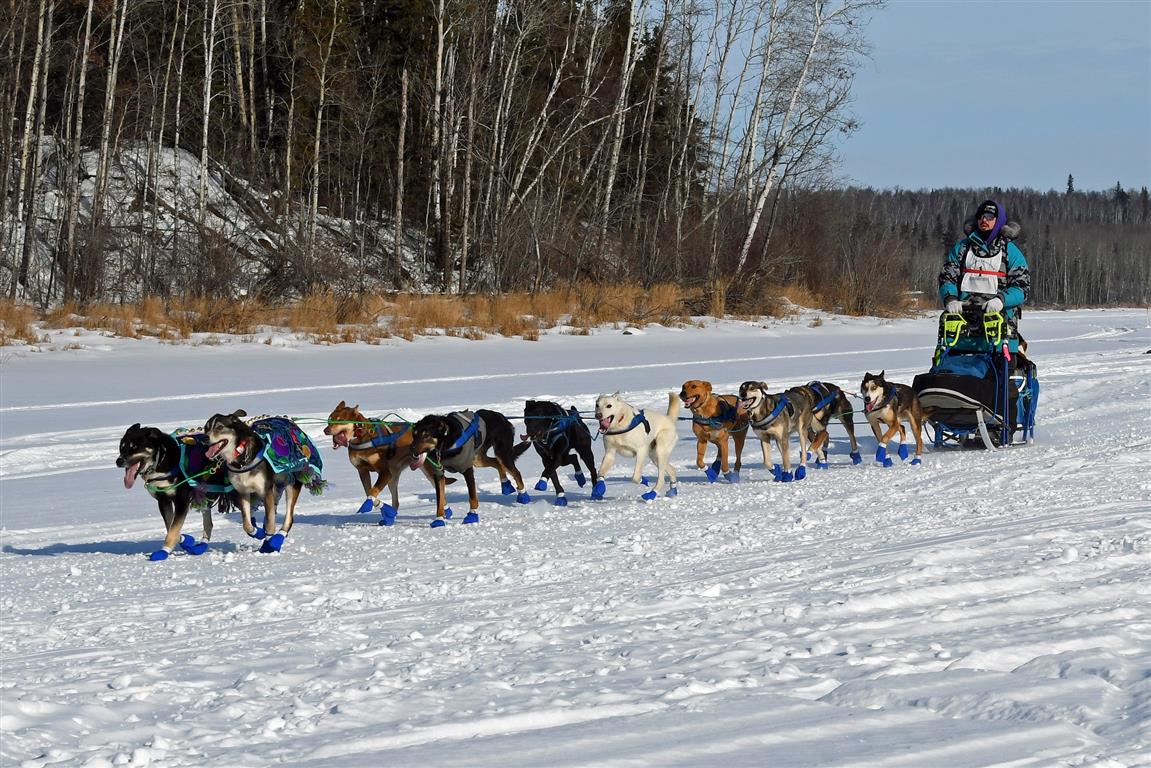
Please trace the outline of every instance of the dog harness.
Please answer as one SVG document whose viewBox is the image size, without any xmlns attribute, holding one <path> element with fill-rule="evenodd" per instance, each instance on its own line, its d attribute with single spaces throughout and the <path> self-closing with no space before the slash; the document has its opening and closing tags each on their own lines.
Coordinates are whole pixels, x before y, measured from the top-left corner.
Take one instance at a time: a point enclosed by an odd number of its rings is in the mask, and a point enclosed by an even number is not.
<svg viewBox="0 0 1151 768">
<path fill-rule="evenodd" d="M 816 413 L 834 402 L 836 398 L 836 393 L 828 389 L 822 382 L 817 381 L 813 381 L 806 385 L 822 398 L 817 405 L 813 406 L 812 411 Z"/>
<path fill-rule="evenodd" d="M 567 414 L 562 416 L 540 417 L 536 418 L 553 418 L 553 424 L 541 437 L 532 438 L 532 442 L 543 445 L 555 452 L 559 452 L 558 447 L 562 440 L 565 447 L 570 443 L 570 430 L 578 423 L 582 424 L 578 410 L 573 406 Z"/>
<path fill-rule="evenodd" d="M 889 392 L 879 405 L 872 405 L 866 408 L 867 413 L 881 410 L 885 408 L 893 402 L 898 402 L 898 388 L 889 383 L 888 386 L 890 388 Z"/>
<path fill-rule="evenodd" d="M 650 423 L 647 420 L 644 411 L 640 410 L 634 415 L 630 424 L 625 428 L 621 430 L 611 431 L 600 431 L 605 435 L 617 435 L 629 432 L 636 428 L 642 424 L 649 435 L 651 431 Z"/>
<path fill-rule="evenodd" d="M 436 456 L 443 467 L 461 472 L 473 466 L 475 456 L 479 448 L 483 443 L 486 431 L 482 420 L 479 415 L 468 411 L 450 413 L 452 418 L 456 419 L 463 428 L 461 435 L 450 447 L 432 452 Z"/>
<path fill-rule="evenodd" d="M 738 418 L 738 407 L 721 398 L 716 398 L 719 404 L 719 411 L 716 416 L 709 418 L 698 416 L 693 414 L 692 422 L 713 429 L 722 429 L 726 423 L 736 423 Z M 730 431 L 743 431 L 741 430 L 731 429 Z"/>
<path fill-rule="evenodd" d="M 393 447 L 400 437 L 408 431 L 411 425 L 405 424 L 397 431 L 389 431 L 394 427 L 400 425 L 382 421 L 371 421 L 370 436 L 367 440 L 357 443 L 348 445 L 348 450 L 364 450 L 374 448 Z"/>
<path fill-rule="evenodd" d="M 752 423 L 751 426 L 756 429 L 761 429 L 765 428 L 769 425 L 782 413 L 784 409 L 791 406 L 786 394 L 781 394 L 779 401 L 773 410 L 762 420 Z"/>
<path fill-rule="evenodd" d="M 196 490 L 197 494 L 226 494 L 234 489 L 229 483 L 211 483 L 199 481 L 198 478 L 211 476 L 221 467 L 222 461 L 207 459 L 206 452 L 208 445 L 206 435 L 202 432 L 196 432 L 179 429 L 169 435 L 177 442 L 180 452 L 179 460 L 167 473 L 151 475 L 144 479 L 146 490 L 163 493 L 185 484 Z M 171 484 L 160 488 L 154 483 L 167 481 Z"/>
<path fill-rule="evenodd" d="M 322 477 L 322 460 L 312 441 L 296 424 L 286 417 L 261 417 L 249 423 L 262 445 L 249 462 L 238 467 L 230 463 L 226 464 L 228 472 L 238 474 L 250 472 L 266 460 L 275 474 L 288 474 L 304 483 L 312 493 L 319 493 L 324 484 Z M 237 447 L 241 456 L 247 452 L 248 447 L 242 443 Z"/>
</svg>

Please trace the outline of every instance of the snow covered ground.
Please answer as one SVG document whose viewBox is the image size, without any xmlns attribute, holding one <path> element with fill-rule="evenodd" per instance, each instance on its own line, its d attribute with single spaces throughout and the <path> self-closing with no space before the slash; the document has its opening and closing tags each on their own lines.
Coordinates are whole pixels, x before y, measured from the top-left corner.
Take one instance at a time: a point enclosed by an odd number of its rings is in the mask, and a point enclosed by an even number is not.
<svg viewBox="0 0 1151 768">
<path fill-rule="evenodd" d="M 571 482 L 569 508 L 555 508 L 547 491 L 524 507 L 500 495 L 495 472 L 480 469 L 482 523 L 433 530 L 434 499 L 423 477 L 404 474 L 399 522 L 388 529 L 354 513 L 363 496 L 347 458 L 322 439 L 322 420 L 341 398 L 376 416 L 392 411 L 409 418 L 468 406 L 521 414 L 525 398 L 550 398 L 591 411 L 596 393 L 618 391 L 641 407 L 661 409 L 686 378 L 706 378 L 727 392 L 750 378 L 781 388 L 821 378 L 855 391 L 865 370 L 907 383 L 930 359 L 935 320 L 800 319 L 543 337 L 537 342 L 435 338 L 382 345 L 307 346 L 279 334 L 193 346 L 56 331 L 46 350 L 0 349 L 0 765 L 607 766 L 1151 766 L 1151 362 L 1147 311 L 1028 312 L 1023 324 L 1042 382 L 1036 445 L 1000 451 L 929 452 L 922 467 L 851 466 L 841 427 L 833 427 L 831 467 L 795 484 L 772 483 L 750 441 L 741 485 L 706 484 L 686 422 L 674 456 L 680 472 L 680 495 L 645 505 L 628 479 L 630 460 L 618 463 L 601 503 Z M 127 492 L 114 462 L 122 430 L 136 421 L 171 429 L 239 408 L 298 417 L 321 446 L 331 486 L 323 497 L 305 497 L 283 553 L 262 556 L 232 515 L 219 516 L 209 553 L 148 562 L 164 531 L 154 503 L 139 486 Z M 520 460 L 529 488 L 538 477 L 539 461 L 531 451 Z M 448 489 L 456 510 L 466 509 L 462 482 Z M 860 427 L 865 458 L 875 451 L 868 429 Z"/>
</svg>

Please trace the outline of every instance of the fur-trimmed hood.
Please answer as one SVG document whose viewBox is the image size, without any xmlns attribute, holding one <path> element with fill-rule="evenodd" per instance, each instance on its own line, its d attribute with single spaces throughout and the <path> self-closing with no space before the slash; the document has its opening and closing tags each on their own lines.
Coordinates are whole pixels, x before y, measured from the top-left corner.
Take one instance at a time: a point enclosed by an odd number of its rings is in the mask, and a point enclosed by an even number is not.
<svg viewBox="0 0 1151 768">
<path fill-rule="evenodd" d="M 998 234 L 1007 240 L 1012 241 L 1018 238 L 1022 232 L 1022 227 L 1020 223 L 1013 220 L 1007 220 L 1003 225 Z M 965 236 L 969 236 L 973 233 L 977 233 L 977 221 L 975 217 L 971 217 L 965 222 L 964 229 Z"/>
</svg>

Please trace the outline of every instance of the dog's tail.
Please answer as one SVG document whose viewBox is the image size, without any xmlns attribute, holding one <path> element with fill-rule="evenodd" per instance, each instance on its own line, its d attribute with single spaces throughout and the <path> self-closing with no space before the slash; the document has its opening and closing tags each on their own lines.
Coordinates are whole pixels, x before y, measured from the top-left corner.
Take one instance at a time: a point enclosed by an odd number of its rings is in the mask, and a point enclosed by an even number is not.
<svg viewBox="0 0 1151 768">
<path fill-rule="evenodd" d="M 675 421 L 679 415 L 681 402 L 677 394 L 673 392 L 668 392 L 668 398 L 669 402 L 667 412 L 668 417 Z"/>
</svg>

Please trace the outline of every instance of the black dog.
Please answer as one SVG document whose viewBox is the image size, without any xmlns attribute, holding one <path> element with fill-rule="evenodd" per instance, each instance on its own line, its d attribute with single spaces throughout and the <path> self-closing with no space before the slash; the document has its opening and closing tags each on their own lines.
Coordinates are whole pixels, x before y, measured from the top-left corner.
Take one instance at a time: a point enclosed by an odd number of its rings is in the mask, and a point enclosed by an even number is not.
<svg viewBox="0 0 1151 768">
<path fill-rule="evenodd" d="M 188 554 L 199 555 L 207 550 L 213 527 L 212 508 L 217 505 L 223 512 L 237 500 L 221 463 L 212 463 L 206 456 L 208 442 L 203 433 L 191 432 L 174 436 L 153 427 L 143 427 L 138 422 L 127 429 L 120 442 L 116 466 L 125 470 L 124 488 L 132 488 L 137 478 L 142 478 L 148 491 L 156 500 L 166 528 L 166 535 L 162 548 L 152 553 L 149 559 L 157 561 L 166 559 L 178 543 Z M 201 507 L 203 516 L 203 538 L 198 542 L 190 535 L 180 535 L 189 508 L 194 505 Z"/>
<path fill-rule="evenodd" d="M 494 411 L 481 409 L 474 411 L 461 411 L 443 415 L 427 415 L 411 427 L 412 439 L 410 450 L 413 458 L 411 469 L 419 469 L 427 460 L 432 466 L 437 498 L 437 517 L 431 527 L 445 526 L 446 509 L 445 504 L 445 472 L 450 471 L 464 476 L 468 488 L 470 509 L 463 523 L 479 522 L 474 467 L 495 467 L 500 474 L 502 492 L 506 495 L 518 491 L 517 502 L 528 503 L 531 499 L 524 489 L 522 477 L 514 462 L 529 446 L 525 443 L 516 445 L 514 428 L 506 416 Z M 508 479 L 509 472 L 515 481 L 515 488 Z M 487 454 L 489 449 L 495 452 L 493 457 Z"/>
<path fill-rule="evenodd" d="M 559 404 L 549 401 L 528 400 L 525 405 L 524 418 L 527 434 L 522 436 L 522 440 L 530 440 L 540 457 L 543 465 L 541 477 L 535 487 L 539 491 L 546 490 L 548 478 L 553 483 L 556 493 L 555 506 L 566 506 L 567 502 L 557 471 L 559 467 L 569 465 L 574 469 L 576 481 L 581 487 L 587 482 L 576 456 L 577 452 L 590 472 L 593 485 L 599 480 L 594 460 L 591 434 L 575 407 L 566 412 Z"/>
</svg>

